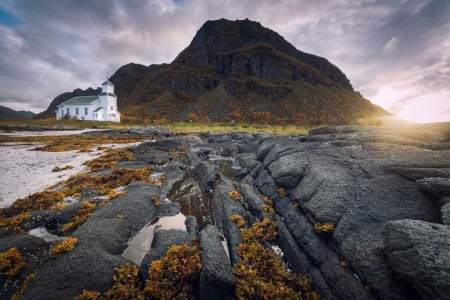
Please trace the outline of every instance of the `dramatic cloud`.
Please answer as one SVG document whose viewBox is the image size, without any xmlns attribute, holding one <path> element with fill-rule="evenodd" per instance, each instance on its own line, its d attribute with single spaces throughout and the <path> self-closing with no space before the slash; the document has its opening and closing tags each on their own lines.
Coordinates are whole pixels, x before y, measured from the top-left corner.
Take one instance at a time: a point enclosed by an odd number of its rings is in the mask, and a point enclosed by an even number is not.
<svg viewBox="0 0 450 300">
<path fill-rule="evenodd" d="M 450 1 L 434 0 L 344 0 L 324 1 L 218 0 L 214 1 L 200 0 L 98 0 L 94 1 L 82 0 L 75 1 L 67 0 L 3 0 L 0 7 L 0 104 L 13 108 L 39 111 L 44 110 L 56 95 L 77 88 L 94 87 L 103 80 L 107 71 L 111 74 L 122 65 L 132 62 L 148 65 L 171 62 L 189 43 L 202 24 L 209 19 L 227 18 L 231 20 L 249 18 L 279 33 L 300 50 L 325 57 L 345 72 L 355 88 L 370 100 L 399 115 L 411 118 L 419 110 L 423 121 L 450 120 Z"/>
</svg>

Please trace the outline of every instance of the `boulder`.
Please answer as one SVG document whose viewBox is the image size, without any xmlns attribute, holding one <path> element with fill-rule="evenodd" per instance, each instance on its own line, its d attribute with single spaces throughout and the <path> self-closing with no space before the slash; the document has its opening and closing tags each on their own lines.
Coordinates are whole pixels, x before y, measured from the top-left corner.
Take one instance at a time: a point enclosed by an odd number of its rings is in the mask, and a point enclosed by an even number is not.
<svg viewBox="0 0 450 300">
<path fill-rule="evenodd" d="M 161 193 L 159 197 L 162 200 L 167 197 L 167 196 L 172 189 L 175 183 L 179 182 L 183 179 L 185 174 L 184 171 L 179 163 L 171 163 L 167 165 L 165 172 L 165 179 L 161 187 Z"/>
<path fill-rule="evenodd" d="M 192 173 L 195 179 L 196 179 L 200 186 L 203 191 L 207 192 L 211 191 L 214 187 L 215 177 L 215 171 L 214 166 L 207 162 L 200 162 L 192 171 Z"/>
<path fill-rule="evenodd" d="M 29 285 L 24 294 L 23 299 L 42 299 L 44 294 L 46 299 L 52 300 L 67 299 L 72 299 L 76 296 L 82 293 L 84 289 L 92 291 L 104 292 L 111 288 L 113 284 L 114 269 L 127 263 L 128 261 L 120 256 L 115 256 L 87 242 L 79 241 L 72 252 L 67 253 L 59 258 L 51 258 L 45 265 L 36 275 Z"/>
<path fill-rule="evenodd" d="M 386 223 L 382 233 L 386 247 L 385 251 L 387 256 L 390 267 L 409 283 L 411 287 L 417 291 L 423 299 L 440 299 L 438 300 L 450 299 L 450 227 L 443 225 L 430 223 L 417 220 L 400 220 Z"/>
<path fill-rule="evenodd" d="M 442 217 L 443 223 L 447 225 L 450 225 L 450 203 L 448 203 L 441 207 Z"/>
<path fill-rule="evenodd" d="M 185 136 L 187 137 L 169 138 L 157 140 L 151 145 L 154 149 L 165 151 L 169 151 L 173 150 L 180 151 L 184 151 L 188 150 L 194 145 L 200 144 L 203 143 L 202 139 L 198 137 L 194 136 Z"/>
<path fill-rule="evenodd" d="M 427 193 L 433 196 L 438 199 L 445 196 L 450 196 L 450 178 L 430 177 L 432 178 L 426 178 L 416 181 L 419 186 Z"/>
<path fill-rule="evenodd" d="M 27 276 L 34 272 L 38 271 L 47 261 L 49 259 L 49 255 L 51 244 L 46 242 L 42 239 L 28 234 L 17 234 L 17 232 L 9 236 L 0 239 L 0 254 L 14 247 L 18 249 L 22 256 L 25 265 L 16 276 L 11 279 L 11 281 L 7 281 L 7 277 L 4 274 L 0 274 L 0 285 L 2 288 L 0 295 L 0 299 L 12 299 L 12 297 L 20 288 Z"/>
<path fill-rule="evenodd" d="M 198 225 L 197 218 L 194 216 L 190 215 L 186 217 L 185 223 L 187 231 L 191 237 L 192 238 L 193 238 L 197 237 L 198 233 Z"/>
<path fill-rule="evenodd" d="M 225 299 L 233 297 L 235 289 L 235 278 L 227 255 L 220 240 L 220 235 L 218 230 L 214 225 L 209 225 L 200 232 L 201 259 L 203 267 L 200 276 L 200 280 L 199 289 L 200 299 Z"/>
</svg>

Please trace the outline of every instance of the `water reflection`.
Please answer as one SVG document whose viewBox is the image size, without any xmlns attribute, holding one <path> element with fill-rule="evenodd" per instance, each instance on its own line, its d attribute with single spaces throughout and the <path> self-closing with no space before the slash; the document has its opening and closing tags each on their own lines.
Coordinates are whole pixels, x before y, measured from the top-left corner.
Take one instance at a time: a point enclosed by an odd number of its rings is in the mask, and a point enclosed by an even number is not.
<svg viewBox="0 0 450 300">
<path fill-rule="evenodd" d="M 155 228 L 168 230 L 169 229 L 181 229 L 186 231 L 186 227 L 185 223 L 186 217 L 183 213 L 179 213 L 175 216 L 163 217 L 154 219 L 151 223 L 147 224 L 138 234 L 128 241 L 128 248 L 123 252 L 122 256 L 134 262 L 139 265 L 144 257 L 147 251 L 150 250 L 152 241 L 154 236 Z"/>
</svg>

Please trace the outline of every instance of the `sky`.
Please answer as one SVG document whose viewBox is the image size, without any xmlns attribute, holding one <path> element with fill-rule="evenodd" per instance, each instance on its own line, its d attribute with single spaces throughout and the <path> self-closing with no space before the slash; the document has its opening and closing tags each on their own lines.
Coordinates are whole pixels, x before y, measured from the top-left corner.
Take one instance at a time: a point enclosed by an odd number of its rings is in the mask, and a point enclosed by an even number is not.
<svg viewBox="0 0 450 300">
<path fill-rule="evenodd" d="M 122 65 L 133 62 L 145 65 L 169 63 L 187 46 L 205 21 L 223 18 L 232 20 L 248 18 L 276 31 L 299 50 L 324 57 L 337 66 L 347 75 L 356 90 L 362 93 L 364 97 L 403 118 L 418 122 L 450 121 L 450 0 L 225 0 L 55 0 L 0 0 L 0 104 L 17 110 L 43 111 L 57 95 L 79 88 L 97 87 L 105 80 L 107 71 L 111 75 Z"/>
</svg>

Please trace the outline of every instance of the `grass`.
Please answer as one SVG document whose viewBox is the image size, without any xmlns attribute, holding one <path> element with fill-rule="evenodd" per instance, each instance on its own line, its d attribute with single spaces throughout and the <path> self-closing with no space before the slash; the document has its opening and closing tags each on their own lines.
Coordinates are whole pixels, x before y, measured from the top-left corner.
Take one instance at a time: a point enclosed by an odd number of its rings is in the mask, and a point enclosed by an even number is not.
<svg viewBox="0 0 450 300">
<path fill-rule="evenodd" d="M 183 134 L 191 134 L 208 132 L 213 133 L 246 132 L 258 132 L 276 134 L 306 134 L 312 128 L 307 126 L 287 125 L 250 124 L 238 123 L 215 123 L 211 122 L 207 123 L 178 121 L 172 122 L 155 122 L 149 119 L 145 119 L 140 121 L 115 123 L 116 122 L 100 122 L 86 121 L 66 120 L 44 119 L 38 120 L 8 121 L 0 121 L 0 126 L 4 125 L 13 126 L 21 126 L 25 125 L 32 126 L 74 126 L 82 128 L 107 129 L 133 129 L 140 128 L 144 126 L 159 125 L 163 125 L 173 132 Z"/>
<path fill-rule="evenodd" d="M 175 122 L 171 122 L 173 123 L 163 124 L 171 131 L 177 133 L 184 134 L 205 133 L 205 132 L 214 133 L 246 132 L 250 133 L 257 132 L 275 134 L 306 134 L 311 128 L 302 126 L 290 125 L 277 125 L 255 124 L 227 123 L 203 123 Z"/>
</svg>

